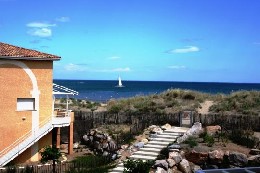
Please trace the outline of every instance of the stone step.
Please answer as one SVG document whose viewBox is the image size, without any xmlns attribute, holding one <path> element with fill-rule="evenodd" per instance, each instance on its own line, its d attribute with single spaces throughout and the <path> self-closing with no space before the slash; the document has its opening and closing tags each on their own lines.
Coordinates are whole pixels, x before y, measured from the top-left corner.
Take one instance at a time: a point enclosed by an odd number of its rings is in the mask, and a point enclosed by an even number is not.
<svg viewBox="0 0 260 173">
<path fill-rule="evenodd" d="M 145 148 L 140 148 L 139 151 L 148 151 L 146 152 L 150 151 L 159 152 L 161 151 L 161 148 L 152 148 L 149 147 Z"/>
<path fill-rule="evenodd" d="M 150 141 L 157 141 L 162 142 L 166 142 L 170 143 L 175 141 L 177 139 L 175 138 L 149 138 Z"/>
<path fill-rule="evenodd" d="M 157 134 L 160 135 L 164 135 L 162 136 L 167 135 L 174 137 L 178 137 L 183 136 L 179 133 L 173 133 L 169 132 L 165 132 L 161 134 Z"/>
<path fill-rule="evenodd" d="M 154 148 L 161 149 L 166 147 L 168 145 L 159 145 L 161 144 L 157 145 L 155 144 L 151 144 L 147 143 L 149 144 L 144 145 L 144 148 Z"/>
<path fill-rule="evenodd" d="M 151 156 L 158 156 L 160 152 L 159 150 L 159 152 L 157 151 L 158 152 L 152 151 L 138 151 L 136 152 L 132 155 L 138 155 Z"/>
<path fill-rule="evenodd" d="M 180 136 L 181 135 L 179 135 L 172 133 L 164 133 L 160 134 L 153 138 L 158 138 L 156 137 L 163 138 L 176 138 Z"/>
<path fill-rule="evenodd" d="M 179 127 L 175 127 L 171 129 L 164 130 L 164 132 L 175 133 L 181 133 L 182 134 L 186 132 L 189 128 Z"/>
<path fill-rule="evenodd" d="M 118 166 L 114 168 L 110 171 L 108 172 L 111 173 L 119 173 L 123 172 L 124 168 L 125 167 L 118 167 Z"/>
<path fill-rule="evenodd" d="M 138 160 L 136 159 L 149 160 L 154 160 L 158 157 L 156 156 L 152 156 L 138 155 L 133 155 L 129 157 L 131 158 L 129 159 L 136 160 L 134 159 Z"/>
<path fill-rule="evenodd" d="M 160 141 L 149 141 L 148 144 L 162 145 L 167 146 L 169 143 L 170 142 Z"/>
</svg>

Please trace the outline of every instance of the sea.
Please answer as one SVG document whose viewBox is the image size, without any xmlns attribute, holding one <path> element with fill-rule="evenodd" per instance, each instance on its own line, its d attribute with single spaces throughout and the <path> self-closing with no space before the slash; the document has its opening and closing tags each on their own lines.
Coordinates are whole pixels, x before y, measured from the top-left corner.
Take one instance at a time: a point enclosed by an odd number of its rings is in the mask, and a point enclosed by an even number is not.
<svg viewBox="0 0 260 173">
<path fill-rule="evenodd" d="M 115 87 L 118 85 L 118 81 L 108 80 L 65 80 L 55 79 L 53 82 L 56 84 L 60 85 L 76 91 L 80 94 L 69 97 L 80 99 L 83 99 L 91 101 L 102 102 L 106 102 L 111 99 L 117 99 L 128 98 L 138 96 L 144 96 L 152 94 L 158 94 L 165 91 L 169 89 L 185 89 L 197 91 L 206 93 L 215 94 L 229 94 L 232 92 L 244 90 L 256 90 L 260 91 L 260 83 L 226 83 L 204 82 L 183 82 L 149 81 L 123 81 L 124 87 Z M 62 97 L 58 95 L 57 98 Z"/>
</svg>

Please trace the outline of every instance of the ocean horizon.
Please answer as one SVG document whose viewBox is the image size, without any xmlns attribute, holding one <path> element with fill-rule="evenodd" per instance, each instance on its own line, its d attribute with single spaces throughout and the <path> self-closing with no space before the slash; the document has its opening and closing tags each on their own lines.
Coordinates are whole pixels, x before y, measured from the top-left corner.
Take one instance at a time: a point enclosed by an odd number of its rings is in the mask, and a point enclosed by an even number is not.
<svg viewBox="0 0 260 173">
<path fill-rule="evenodd" d="M 250 91 L 255 90 L 260 91 L 260 83 L 238 83 L 216 82 L 184 82 L 162 81 L 134 81 L 128 80 L 122 81 L 124 87 L 115 87 L 119 84 L 117 80 L 77 80 L 71 79 L 73 80 L 61 79 L 54 79 L 54 83 L 64 86 L 79 92 L 79 95 L 72 96 L 73 98 L 91 100 L 89 101 L 105 102 L 111 99 L 115 99 L 128 98 L 138 96 L 143 96 L 153 94 L 158 94 L 165 91 L 169 89 L 184 89 L 196 91 L 213 94 L 229 94 L 232 92 L 244 90 Z"/>
</svg>

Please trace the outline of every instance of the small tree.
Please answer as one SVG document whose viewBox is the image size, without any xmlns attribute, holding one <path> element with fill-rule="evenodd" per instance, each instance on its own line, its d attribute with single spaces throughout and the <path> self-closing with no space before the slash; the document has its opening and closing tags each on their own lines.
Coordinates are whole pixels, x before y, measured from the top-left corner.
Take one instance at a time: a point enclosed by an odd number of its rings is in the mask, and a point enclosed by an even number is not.
<svg viewBox="0 0 260 173">
<path fill-rule="evenodd" d="M 54 147 L 54 148 L 50 146 L 45 146 L 42 151 L 40 151 L 41 156 L 41 160 L 39 160 L 43 163 L 45 163 L 52 160 L 53 162 L 53 173 L 55 173 L 55 162 L 58 161 L 61 156 L 60 150 L 58 148 Z"/>
</svg>

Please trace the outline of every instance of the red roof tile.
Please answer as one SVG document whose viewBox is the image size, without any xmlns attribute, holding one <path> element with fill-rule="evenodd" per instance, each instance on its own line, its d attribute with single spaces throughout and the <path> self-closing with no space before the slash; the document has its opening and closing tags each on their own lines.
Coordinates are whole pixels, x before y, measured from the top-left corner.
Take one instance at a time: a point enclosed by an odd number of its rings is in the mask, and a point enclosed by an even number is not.
<svg viewBox="0 0 260 173">
<path fill-rule="evenodd" d="M 28 49 L 16 46 L 15 46 L 0 42 L 0 58 L 7 59 L 17 59 L 34 60 L 60 60 L 60 57 L 58 56 L 53 55 L 45 53 L 40 52 L 35 50 Z"/>
</svg>

